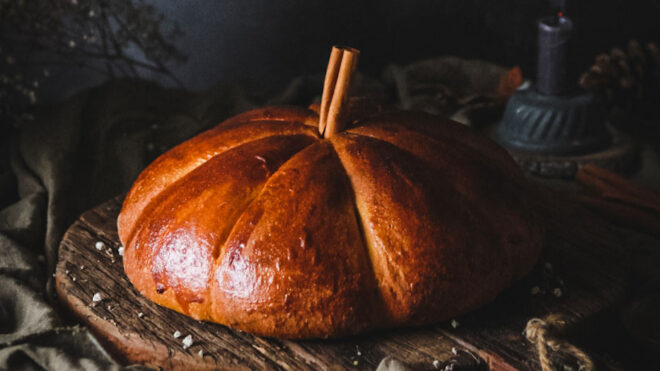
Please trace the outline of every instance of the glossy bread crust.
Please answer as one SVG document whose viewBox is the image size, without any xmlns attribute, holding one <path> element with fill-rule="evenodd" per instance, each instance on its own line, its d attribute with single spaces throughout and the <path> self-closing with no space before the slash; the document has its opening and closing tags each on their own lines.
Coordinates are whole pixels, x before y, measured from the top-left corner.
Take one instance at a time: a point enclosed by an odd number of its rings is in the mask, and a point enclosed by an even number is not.
<svg viewBox="0 0 660 371">
<path fill-rule="evenodd" d="M 239 115 L 165 153 L 144 170 L 128 193 L 118 220 L 119 237 L 125 246 L 124 266 L 129 279 L 140 292 L 157 303 L 198 319 L 212 321 L 260 335 L 284 338 L 322 338 L 349 335 L 380 327 L 418 325 L 452 318 L 492 301 L 500 292 L 529 271 L 539 256 L 542 236 L 540 224 L 527 203 L 533 192 L 505 150 L 457 123 L 426 114 L 403 112 L 355 112 L 352 128 L 324 140 L 317 133 L 318 116 L 314 111 L 298 108 L 264 108 Z"/>
</svg>

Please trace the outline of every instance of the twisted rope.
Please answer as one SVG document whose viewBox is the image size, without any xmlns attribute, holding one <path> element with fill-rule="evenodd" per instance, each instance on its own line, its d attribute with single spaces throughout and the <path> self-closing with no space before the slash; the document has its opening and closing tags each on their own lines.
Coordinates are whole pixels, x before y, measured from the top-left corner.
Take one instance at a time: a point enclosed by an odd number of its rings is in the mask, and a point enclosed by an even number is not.
<svg viewBox="0 0 660 371">
<path fill-rule="evenodd" d="M 557 335 L 561 334 L 567 328 L 567 322 L 565 318 L 560 315 L 555 314 L 551 314 L 542 319 L 538 318 L 534 318 L 528 321 L 524 333 L 525 337 L 536 346 L 542 371 L 553 371 L 552 364 L 548 352 L 548 348 L 556 352 L 560 351 L 570 354 L 575 357 L 580 365 L 580 371 L 594 371 L 595 369 L 593 362 L 585 352 L 564 340 L 560 339 Z"/>
</svg>

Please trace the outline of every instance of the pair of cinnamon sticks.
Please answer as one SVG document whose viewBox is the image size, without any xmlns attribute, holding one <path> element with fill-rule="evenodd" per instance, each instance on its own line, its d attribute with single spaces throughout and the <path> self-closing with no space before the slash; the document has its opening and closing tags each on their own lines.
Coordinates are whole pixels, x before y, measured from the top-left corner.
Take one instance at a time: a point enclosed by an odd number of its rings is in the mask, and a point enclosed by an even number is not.
<svg viewBox="0 0 660 371">
<path fill-rule="evenodd" d="M 584 186 L 590 194 L 578 196 L 578 201 L 586 207 L 604 215 L 618 224 L 655 235 L 660 237 L 660 194 L 631 182 L 622 177 L 607 170 L 588 163 L 577 171 L 576 180 Z"/>
<path fill-rule="evenodd" d="M 319 115 L 319 132 L 324 138 L 328 138 L 341 131 L 345 128 L 347 124 L 345 116 L 347 109 L 347 103 L 353 75 L 356 70 L 359 56 L 359 50 L 349 47 L 333 46 L 325 77 Z"/>
</svg>

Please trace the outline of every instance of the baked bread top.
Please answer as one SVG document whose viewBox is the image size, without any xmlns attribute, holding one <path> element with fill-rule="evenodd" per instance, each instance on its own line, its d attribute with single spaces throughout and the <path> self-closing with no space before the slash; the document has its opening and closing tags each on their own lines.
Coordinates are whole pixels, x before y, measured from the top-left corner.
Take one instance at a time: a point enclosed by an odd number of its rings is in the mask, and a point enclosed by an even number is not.
<svg viewBox="0 0 660 371">
<path fill-rule="evenodd" d="M 140 174 L 125 200 L 118 221 L 119 236 L 125 247 L 124 268 L 134 287 L 154 302 L 201 320 L 212 321 L 255 334 L 283 338 L 321 338 L 348 335 L 380 327 L 421 325 L 455 317 L 492 301 L 501 291 L 528 272 L 539 256 L 542 238 L 540 223 L 528 204 L 533 191 L 505 150 L 461 124 L 426 114 L 363 107 L 347 114 L 348 128 L 326 139 L 319 134 L 319 114 L 314 110 L 291 107 L 268 108 L 240 114 L 164 153 Z"/>
</svg>

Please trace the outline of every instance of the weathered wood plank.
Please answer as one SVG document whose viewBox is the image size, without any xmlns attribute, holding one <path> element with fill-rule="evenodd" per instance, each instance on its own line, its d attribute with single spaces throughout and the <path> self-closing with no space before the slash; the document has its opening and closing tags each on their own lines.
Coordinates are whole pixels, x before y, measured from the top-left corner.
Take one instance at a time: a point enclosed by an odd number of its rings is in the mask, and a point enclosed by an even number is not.
<svg viewBox="0 0 660 371">
<path fill-rule="evenodd" d="M 216 324 L 200 322 L 150 302 L 136 291 L 125 276 L 117 249 L 120 245 L 116 229 L 116 218 L 121 206 L 121 198 L 116 198 L 85 213 L 68 230 L 60 246 L 60 258 L 56 273 L 57 290 L 62 301 L 124 362 L 138 362 L 170 369 L 192 368 L 197 369 L 374 369 L 383 357 L 392 355 L 418 369 L 434 369 L 433 361 L 438 359 L 440 367 L 453 357 L 452 348 L 466 349 L 479 355 L 494 369 L 538 369 L 535 350 L 521 335 L 527 319 L 551 313 L 564 313 L 572 322 L 580 323 L 606 309 L 622 297 L 625 290 L 625 272 L 615 246 L 619 242 L 615 233 L 590 217 L 581 209 L 555 203 L 546 212 L 549 239 L 540 263 L 527 278 L 503 294 L 493 303 L 478 311 L 457 320 L 461 325 L 454 329 L 449 322 L 420 328 L 384 330 L 342 339 L 307 341 L 294 341 L 260 338 Z M 183 350 L 182 339 L 190 333 L 195 343 L 189 348 Z M 545 292 L 535 295 L 529 292 L 535 285 Z M 95 248 L 96 241 L 103 241 L 106 247 L 100 251 Z M 95 304 L 92 299 L 97 292 L 104 300 Z M 554 287 L 562 290 L 560 298 L 553 294 Z M 178 340 L 173 337 L 174 331 L 182 333 Z"/>
</svg>

